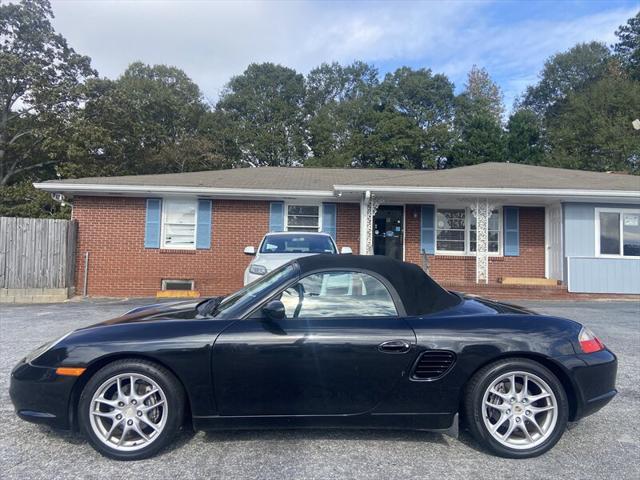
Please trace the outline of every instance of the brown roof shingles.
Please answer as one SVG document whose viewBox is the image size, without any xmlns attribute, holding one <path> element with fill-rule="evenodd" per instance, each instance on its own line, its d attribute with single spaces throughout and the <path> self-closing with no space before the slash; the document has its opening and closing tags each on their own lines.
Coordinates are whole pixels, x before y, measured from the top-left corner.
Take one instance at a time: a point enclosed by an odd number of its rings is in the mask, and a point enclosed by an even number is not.
<svg viewBox="0 0 640 480">
<path fill-rule="evenodd" d="M 180 173 L 110 177 L 97 177 L 48 181 L 47 184 L 131 185 L 224 188 L 256 190 L 260 189 L 279 190 L 313 190 L 332 191 L 335 185 L 402 187 L 512 188 L 535 189 L 614 190 L 640 192 L 640 176 L 573 170 L 509 163 L 490 162 L 481 164 L 442 170 L 349 169 L 337 168 L 265 167 Z"/>
</svg>

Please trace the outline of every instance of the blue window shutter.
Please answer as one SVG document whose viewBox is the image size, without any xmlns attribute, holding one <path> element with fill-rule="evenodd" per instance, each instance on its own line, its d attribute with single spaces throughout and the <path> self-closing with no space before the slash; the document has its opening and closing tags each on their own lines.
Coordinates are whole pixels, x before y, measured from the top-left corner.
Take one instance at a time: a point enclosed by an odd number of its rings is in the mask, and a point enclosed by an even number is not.
<svg viewBox="0 0 640 480">
<path fill-rule="evenodd" d="M 162 203 L 161 199 L 146 199 L 146 212 L 145 235 L 144 244 L 145 248 L 160 248 L 161 217 L 161 211 Z"/>
<path fill-rule="evenodd" d="M 211 249 L 211 234 L 212 212 L 212 200 L 203 199 L 198 200 L 197 215 L 196 240 L 196 249 Z"/>
<path fill-rule="evenodd" d="M 518 207 L 504 207 L 504 256 L 519 256 L 519 211 Z"/>
<path fill-rule="evenodd" d="M 336 220 L 337 216 L 335 203 L 323 203 L 322 216 L 322 231 L 325 233 L 330 234 L 336 242 Z"/>
<path fill-rule="evenodd" d="M 269 232 L 279 232 L 284 231 L 284 202 L 271 202 L 270 207 Z"/>
<path fill-rule="evenodd" d="M 421 205 L 421 226 L 420 253 L 435 254 L 435 209 L 433 205 Z"/>
</svg>

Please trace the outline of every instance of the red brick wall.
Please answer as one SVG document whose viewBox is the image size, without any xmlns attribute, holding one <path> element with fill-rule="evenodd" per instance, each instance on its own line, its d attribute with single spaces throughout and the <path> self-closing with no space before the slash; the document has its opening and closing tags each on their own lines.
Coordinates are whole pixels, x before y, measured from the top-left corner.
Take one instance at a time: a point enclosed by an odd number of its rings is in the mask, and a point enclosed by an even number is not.
<svg viewBox="0 0 640 480">
<path fill-rule="evenodd" d="M 347 203 L 337 203 L 336 222 L 336 242 L 339 249 L 346 246 L 350 247 L 355 255 L 359 252 L 359 243 L 360 239 L 359 235 L 360 225 L 360 204 Z"/>
<path fill-rule="evenodd" d="M 242 286 L 244 270 L 251 259 L 242 253 L 246 245 L 257 246 L 262 237 L 268 230 L 269 202 L 215 200 L 213 207 L 212 234 L 212 248 L 208 250 L 169 250 L 144 248 L 144 238 L 146 205 L 144 198 L 76 197 L 74 201 L 73 218 L 78 220 L 77 274 L 76 291 L 82 294 L 84 263 L 84 253 L 90 251 L 88 285 L 88 294 L 95 296 L 153 296 L 161 288 L 161 279 L 195 279 L 195 289 L 206 295 L 215 295 L 228 293 Z"/>
<path fill-rule="evenodd" d="M 524 277 L 545 278 L 545 212 L 543 207 L 519 207 L 520 236 L 519 257 L 489 257 L 489 279 L 493 284 L 501 277 Z M 475 256 L 436 256 L 428 255 L 430 273 L 438 282 L 449 283 L 475 282 Z M 405 257 L 407 261 L 422 265 L 422 260 L 420 254 L 420 205 L 407 205 L 406 220 Z"/>
<path fill-rule="evenodd" d="M 244 271 L 251 259 L 242 253 L 246 245 L 257 245 L 268 230 L 269 216 L 269 201 L 214 200 L 212 226 L 212 248 L 208 250 L 182 250 L 144 249 L 144 239 L 146 204 L 144 198 L 94 197 L 75 197 L 74 202 L 73 216 L 78 222 L 78 232 L 76 290 L 80 295 L 83 291 L 84 253 L 89 252 L 88 294 L 94 296 L 154 296 L 161 287 L 161 279 L 193 279 L 197 290 L 203 295 L 216 295 L 228 293 L 242 287 Z M 359 243 L 359 204 L 337 204 L 337 242 L 339 247 L 350 246 L 357 254 Z"/>
</svg>

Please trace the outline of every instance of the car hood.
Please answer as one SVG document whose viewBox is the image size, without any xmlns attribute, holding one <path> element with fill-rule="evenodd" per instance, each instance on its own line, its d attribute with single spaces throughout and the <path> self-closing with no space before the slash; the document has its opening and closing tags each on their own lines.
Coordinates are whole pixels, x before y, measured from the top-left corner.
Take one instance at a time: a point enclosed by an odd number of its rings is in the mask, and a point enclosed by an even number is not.
<svg viewBox="0 0 640 480">
<path fill-rule="evenodd" d="M 317 255 L 317 253 L 278 253 L 267 253 L 265 254 L 258 254 L 251 263 L 251 264 L 264 266 L 268 271 L 272 271 L 278 267 L 298 258 L 314 255 Z"/>
<path fill-rule="evenodd" d="M 199 299 L 197 300 L 181 301 L 153 304 L 137 307 L 129 311 L 118 317 L 86 327 L 87 328 L 128 323 L 134 323 L 164 320 L 193 319 L 198 315 L 196 309 L 197 305 L 205 299 Z"/>
</svg>

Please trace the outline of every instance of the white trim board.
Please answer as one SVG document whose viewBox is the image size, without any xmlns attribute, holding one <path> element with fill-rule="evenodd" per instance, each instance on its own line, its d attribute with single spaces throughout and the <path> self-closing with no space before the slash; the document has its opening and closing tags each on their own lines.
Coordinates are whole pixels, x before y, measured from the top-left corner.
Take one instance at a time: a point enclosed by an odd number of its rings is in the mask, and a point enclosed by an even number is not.
<svg viewBox="0 0 640 480">
<path fill-rule="evenodd" d="M 108 185 L 64 183 L 44 183 L 33 183 L 35 188 L 54 193 L 55 192 L 108 193 L 125 194 L 130 193 L 158 195 L 157 194 L 213 195 L 244 198 L 248 195 L 255 197 L 280 198 L 284 196 L 305 197 L 334 197 L 334 191 L 308 190 L 245 189 L 209 187 L 152 186 L 148 185 Z"/>
<path fill-rule="evenodd" d="M 468 187 L 404 187 L 382 186 L 340 185 L 334 185 L 335 192 L 362 192 L 369 191 L 378 193 L 416 193 L 449 194 L 490 195 L 502 195 L 525 196 L 537 195 L 542 196 L 568 196 L 591 197 L 628 197 L 638 201 L 639 192 L 616 190 L 594 190 L 572 189 L 551 189 L 507 188 L 490 188 Z"/>
<path fill-rule="evenodd" d="M 141 185 L 122 185 L 37 182 L 33 184 L 35 188 L 54 193 L 59 192 L 105 194 L 184 194 L 227 197 L 279 198 L 289 196 L 295 197 L 338 198 L 344 193 L 364 193 L 368 191 L 378 193 L 415 194 L 470 195 L 501 196 L 507 195 L 523 197 L 528 196 L 547 196 L 593 198 L 611 198 L 631 200 L 635 203 L 640 203 L 640 192 L 616 190 L 552 189 L 504 188 L 452 187 L 408 187 L 386 186 L 334 185 L 332 190 L 296 190 L 207 187 L 165 186 Z"/>
</svg>

